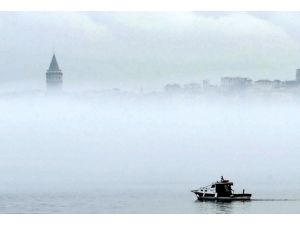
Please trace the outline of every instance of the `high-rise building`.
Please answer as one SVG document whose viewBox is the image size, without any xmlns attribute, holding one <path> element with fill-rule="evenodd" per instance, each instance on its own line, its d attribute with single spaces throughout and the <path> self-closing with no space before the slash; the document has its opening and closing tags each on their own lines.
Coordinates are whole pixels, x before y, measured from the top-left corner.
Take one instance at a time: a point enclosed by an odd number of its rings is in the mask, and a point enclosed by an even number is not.
<svg viewBox="0 0 300 225">
<path fill-rule="evenodd" d="M 300 82 L 300 69 L 297 69 L 296 72 L 296 81 L 299 82 Z"/>
<path fill-rule="evenodd" d="M 62 78 L 63 74 L 58 65 L 55 54 L 54 53 L 49 67 L 49 68 L 46 73 L 47 90 L 59 91 L 62 90 L 62 85 L 63 81 Z"/>
</svg>

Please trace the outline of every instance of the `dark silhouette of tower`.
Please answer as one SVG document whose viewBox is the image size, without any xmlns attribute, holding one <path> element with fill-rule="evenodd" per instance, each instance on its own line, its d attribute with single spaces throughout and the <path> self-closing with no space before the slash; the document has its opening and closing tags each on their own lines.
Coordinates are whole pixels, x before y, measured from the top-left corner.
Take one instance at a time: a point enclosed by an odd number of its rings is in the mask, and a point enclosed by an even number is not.
<svg viewBox="0 0 300 225">
<path fill-rule="evenodd" d="M 61 91 L 62 89 L 62 85 L 63 81 L 62 78 L 63 74 L 58 65 L 55 54 L 54 53 L 49 67 L 49 68 L 46 73 L 47 90 L 50 91 Z"/>
</svg>

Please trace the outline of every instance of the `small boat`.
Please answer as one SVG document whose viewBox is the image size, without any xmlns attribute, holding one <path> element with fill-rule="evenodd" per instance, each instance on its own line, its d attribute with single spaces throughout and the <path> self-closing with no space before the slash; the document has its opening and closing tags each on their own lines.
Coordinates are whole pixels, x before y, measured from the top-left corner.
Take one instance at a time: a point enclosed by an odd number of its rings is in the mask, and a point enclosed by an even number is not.
<svg viewBox="0 0 300 225">
<path fill-rule="evenodd" d="M 251 199 L 251 194 L 247 193 L 246 194 L 244 189 L 243 188 L 243 192 L 239 194 L 235 194 L 233 188 L 232 190 L 233 183 L 228 180 L 223 179 L 223 176 L 221 176 L 221 180 L 213 183 L 210 185 L 203 187 L 200 188 L 196 190 L 192 190 L 191 192 L 192 192 L 197 196 L 198 200 L 206 200 L 227 201 L 237 200 L 242 201 L 246 201 Z"/>
</svg>

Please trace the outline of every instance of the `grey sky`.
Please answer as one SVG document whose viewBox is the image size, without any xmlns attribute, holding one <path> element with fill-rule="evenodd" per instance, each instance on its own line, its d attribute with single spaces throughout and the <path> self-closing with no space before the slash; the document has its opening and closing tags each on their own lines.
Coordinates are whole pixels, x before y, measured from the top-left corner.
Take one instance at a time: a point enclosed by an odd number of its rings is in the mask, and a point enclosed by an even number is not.
<svg viewBox="0 0 300 225">
<path fill-rule="evenodd" d="M 59 64 L 64 73 L 64 87 L 87 87 L 100 88 L 113 87 L 137 89 L 142 87 L 146 89 L 160 89 L 165 83 L 172 82 L 184 83 L 193 82 L 201 82 L 204 78 L 215 82 L 222 76 L 245 76 L 255 79 L 294 79 L 295 69 L 300 67 L 300 13 L 290 12 L 181 12 L 156 13 L 136 12 L 62 12 L 58 13 L 26 12 L 0 12 L 0 19 L 1 38 L 0 47 L 0 83 L 5 84 L 27 84 L 39 89 L 44 88 L 45 72 L 49 65 L 53 50 L 55 50 Z"/>
</svg>

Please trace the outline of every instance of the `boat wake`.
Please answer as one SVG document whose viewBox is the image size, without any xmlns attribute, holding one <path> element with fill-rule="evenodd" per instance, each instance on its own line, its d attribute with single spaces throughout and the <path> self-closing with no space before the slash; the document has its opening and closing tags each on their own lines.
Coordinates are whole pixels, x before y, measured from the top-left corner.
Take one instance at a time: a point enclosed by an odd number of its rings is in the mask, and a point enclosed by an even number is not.
<svg viewBox="0 0 300 225">
<path fill-rule="evenodd" d="M 300 199 L 251 199 L 251 201 L 300 201 Z"/>
</svg>

